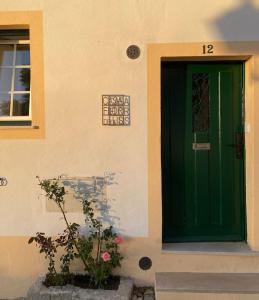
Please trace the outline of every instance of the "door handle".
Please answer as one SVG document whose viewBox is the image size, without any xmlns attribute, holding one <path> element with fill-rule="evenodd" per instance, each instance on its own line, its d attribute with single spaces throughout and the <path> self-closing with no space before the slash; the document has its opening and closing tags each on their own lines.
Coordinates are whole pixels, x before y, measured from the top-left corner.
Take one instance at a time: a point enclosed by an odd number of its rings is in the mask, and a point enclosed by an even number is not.
<svg viewBox="0 0 259 300">
<path fill-rule="evenodd" d="M 244 137 L 243 133 L 236 133 L 235 140 L 235 144 L 230 144 L 226 146 L 235 148 L 236 156 L 237 159 L 243 159 L 244 153 Z"/>
</svg>

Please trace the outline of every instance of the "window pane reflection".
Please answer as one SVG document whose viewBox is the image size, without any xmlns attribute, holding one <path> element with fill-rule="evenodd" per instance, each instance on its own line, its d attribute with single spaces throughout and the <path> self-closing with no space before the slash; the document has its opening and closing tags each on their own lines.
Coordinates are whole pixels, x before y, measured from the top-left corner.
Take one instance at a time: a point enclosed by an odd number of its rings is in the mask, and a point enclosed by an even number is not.
<svg viewBox="0 0 259 300">
<path fill-rule="evenodd" d="M 10 114 L 10 95 L 8 94 L 0 94 L 0 116 L 9 116 Z"/>
<path fill-rule="evenodd" d="M 29 114 L 29 99 L 30 95 L 28 94 L 14 94 L 13 105 L 13 116 L 28 116 Z"/>
<path fill-rule="evenodd" d="M 16 91 L 29 91 L 30 89 L 30 69 L 26 68 L 18 68 L 15 70 L 15 74 L 14 89 Z"/>
<path fill-rule="evenodd" d="M 8 68 L 0 68 L 0 92 L 9 92 L 11 89 L 12 71 L 12 69 Z"/>
<path fill-rule="evenodd" d="M 30 58 L 29 45 L 17 45 L 16 60 L 15 66 L 16 65 L 30 65 Z"/>
<path fill-rule="evenodd" d="M 13 66 L 14 45 L 0 45 L 0 65 L 3 66 Z"/>
</svg>

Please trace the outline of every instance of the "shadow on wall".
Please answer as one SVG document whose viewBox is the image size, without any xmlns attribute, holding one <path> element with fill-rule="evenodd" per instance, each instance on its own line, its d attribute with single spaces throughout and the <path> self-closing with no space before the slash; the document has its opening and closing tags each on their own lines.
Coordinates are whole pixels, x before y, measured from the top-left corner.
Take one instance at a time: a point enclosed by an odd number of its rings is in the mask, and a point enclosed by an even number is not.
<svg viewBox="0 0 259 300">
<path fill-rule="evenodd" d="M 107 188 L 112 185 L 117 184 L 115 180 L 115 173 L 110 174 L 106 174 L 102 177 L 94 177 L 96 176 L 85 178 L 76 178 L 63 177 L 62 181 L 65 187 L 73 191 L 74 198 L 78 201 L 90 200 L 94 205 L 97 217 L 103 224 L 105 226 L 112 226 L 117 229 L 120 218 L 114 215 L 114 211 L 111 205 L 111 201 L 116 201 L 113 199 L 108 199 L 107 194 Z M 81 227 L 82 234 L 87 233 L 87 228 Z"/>
<path fill-rule="evenodd" d="M 255 0 L 240 0 L 239 5 L 214 19 L 212 22 L 213 27 L 217 30 L 221 38 L 221 40 L 230 42 L 249 41 L 259 41 L 259 6 L 255 4 Z M 255 68 L 252 76 L 254 80 L 259 80 L 259 70 Z M 236 47 L 231 48 L 231 44 L 227 44 L 227 47 L 234 52 L 236 52 Z M 247 52 L 248 55 L 252 53 Z"/>
<path fill-rule="evenodd" d="M 212 24 L 218 31 L 223 40 L 232 41 L 252 41 L 259 40 L 259 9 L 255 4 L 253 0 L 241 0 L 240 5 L 233 9 L 220 16 L 213 21 Z"/>
</svg>

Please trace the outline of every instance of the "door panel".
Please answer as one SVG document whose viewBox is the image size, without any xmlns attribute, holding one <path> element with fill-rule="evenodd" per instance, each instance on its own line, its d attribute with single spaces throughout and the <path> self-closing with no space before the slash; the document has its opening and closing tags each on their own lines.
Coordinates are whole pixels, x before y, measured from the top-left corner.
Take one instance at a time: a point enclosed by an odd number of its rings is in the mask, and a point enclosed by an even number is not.
<svg viewBox="0 0 259 300">
<path fill-rule="evenodd" d="M 183 64 L 165 63 L 162 67 L 162 165 L 163 201 L 163 242 L 180 241 L 236 241 L 245 239 L 244 191 L 243 178 L 243 159 L 240 155 L 240 150 L 237 146 L 237 138 L 242 132 L 243 125 L 242 110 L 242 80 L 243 76 L 242 63 L 187 63 Z"/>
</svg>

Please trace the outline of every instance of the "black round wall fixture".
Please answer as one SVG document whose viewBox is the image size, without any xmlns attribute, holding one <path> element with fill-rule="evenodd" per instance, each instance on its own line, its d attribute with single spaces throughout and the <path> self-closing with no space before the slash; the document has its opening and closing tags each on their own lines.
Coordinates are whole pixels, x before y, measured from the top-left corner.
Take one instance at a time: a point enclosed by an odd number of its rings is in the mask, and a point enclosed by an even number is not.
<svg viewBox="0 0 259 300">
<path fill-rule="evenodd" d="M 140 55 L 140 48 L 138 46 L 134 45 L 130 45 L 127 49 L 126 52 L 127 56 L 131 59 L 137 59 Z"/>
<path fill-rule="evenodd" d="M 152 266 L 152 260 L 148 257 L 142 257 L 139 261 L 139 267 L 143 270 L 149 270 Z"/>
</svg>

